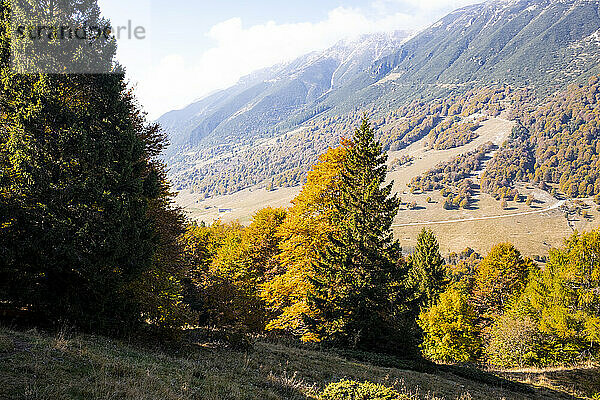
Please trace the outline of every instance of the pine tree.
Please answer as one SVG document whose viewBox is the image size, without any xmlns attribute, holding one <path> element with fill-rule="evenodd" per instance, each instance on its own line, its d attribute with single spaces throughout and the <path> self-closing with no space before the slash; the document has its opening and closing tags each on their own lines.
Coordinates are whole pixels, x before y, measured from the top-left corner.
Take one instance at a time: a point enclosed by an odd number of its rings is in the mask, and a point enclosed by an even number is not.
<svg viewBox="0 0 600 400">
<path fill-rule="evenodd" d="M 310 299 L 310 303 L 317 317 L 310 321 L 310 330 L 323 340 L 337 345 L 368 349 L 403 350 L 403 346 L 398 340 L 403 312 L 402 307 L 404 299 L 402 281 L 405 271 L 399 244 L 393 239 L 391 226 L 399 208 L 399 199 L 391 195 L 392 183 L 384 186 L 386 178 L 386 156 L 378 142 L 366 116 L 355 132 L 342 167 L 338 192 L 334 207 L 334 222 L 339 229 L 329 237 L 330 245 L 321 253 L 316 266 L 315 290 Z"/>
<path fill-rule="evenodd" d="M 444 265 L 444 261 L 440 254 L 438 241 L 432 231 L 424 228 L 418 236 L 415 251 L 410 260 L 409 285 L 413 291 L 416 306 L 415 311 L 419 312 L 418 308 L 421 306 L 430 306 L 444 289 L 446 277 L 446 270 Z"/>
</svg>

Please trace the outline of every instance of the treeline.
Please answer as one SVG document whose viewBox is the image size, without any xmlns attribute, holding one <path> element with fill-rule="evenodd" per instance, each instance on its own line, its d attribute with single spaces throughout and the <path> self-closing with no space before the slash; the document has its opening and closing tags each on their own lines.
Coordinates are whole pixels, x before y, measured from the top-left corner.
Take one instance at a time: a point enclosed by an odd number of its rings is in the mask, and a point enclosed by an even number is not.
<svg viewBox="0 0 600 400">
<path fill-rule="evenodd" d="M 191 271 L 187 297 L 203 323 L 243 332 L 256 333 L 267 331 L 294 336 L 305 342 L 318 342 L 344 347 L 393 352 L 410 356 L 416 356 L 416 316 L 419 304 L 428 294 L 419 292 L 417 283 L 424 287 L 430 284 L 421 281 L 425 277 L 415 273 L 414 290 L 406 284 L 411 269 L 403 258 L 397 241 L 392 238 L 391 225 L 401 203 L 391 192 L 391 185 L 384 186 L 387 171 L 386 158 L 367 121 L 363 121 L 351 140 L 326 152 L 308 174 L 307 182 L 289 210 L 267 208 L 258 212 L 249 227 L 245 229 L 236 224 L 191 225 L 184 237 L 186 249 L 192 249 L 192 265 L 198 265 Z"/>
<path fill-rule="evenodd" d="M 449 269 L 449 282 L 432 307 L 422 309 L 418 323 L 424 331 L 423 354 L 434 360 L 449 362 L 479 361 L 502 367 L 543 366 L 580 363 L 597 357 L 600 347 L 600 315 L 598 290 L 600 283 L 597 264 L 594 260 L 600 255 L 600 232 L 594 232 L 573 235 L 561 249 L 551 250 L 548 261 L 543 269 L 527 258 L 523 258 L 513 245 L 506 243 L 495 246 L 486 258 L 463 261 Z"/>
<path fill-rule="evenodd" d="M 495 155 L 482 178 L 482 190 L 501 200 L 515 198 L 514 183 L 520 181 L 532 182 L 544 188 L 554 188 L 570 197 L 585 197 L 600 194 L 600 179 L 597 173 L 599 160 L 598 121 L 598 77 L 592 77 L 586 85 L 570 87 L 563 92 L 549 97 L 539 106 L 531 90 L 505 87 L 475 89 L 463 94 L 425 102 L 417 101 L 374 119 L 373 123 L 385 150 L 400 150 L 426 137 L 429 147 L 442 150 L 465 145 L 477 137 L 477 129 L 485 118 L 498 115 L 504 110 L 510 111 L 509 118 L 517 121 L 518 125 L 507 142 Z M 342 116 L 321 116 L 310 122 L 303 131 L 294 132 L 273 140 L 272 144 L 253 146 L 235 150 L 233 146 L 197 156 L 212 161 L 195 166 L 183 165 L 175 168 L 174 181 L 177 188 L 186 187 L 191 181 L 194 191 L 202 197 L 232 193 L 254 185 L 264 184 L 276 188 L 303 184 L 306 171 L 317 161 L 319 155 L 351 129 L 352 121 L 359 119 L 359 111 Z M 372 109 L 369 114 L 377 115 L 377 110 Z"/>
<path fill-rule="evenodd" d="M 368 127 L 364 125 L 352 140 L 327 152 L 309 174 L 303 189 L 288 210 L 267 208 L 258 212 L 248 228 L 234 224 L 190 225 L 185 238 L 186 248 L 196 259 L 188 298 L 200 314 L 201 323 L 239 332 L 275 334 L 294 337 L 302 341 L 374 351 L 383 351 L 413 357 L 420 351 L 421 355 L 434 361 L 486 363 L 502 367 L 575 364 L 596 357 L 600 351 L 599 267 L 595 260 L 600 256 L 600 232 L 577 234 L 565 242 L 565 248 L 552 250 L 543 269 L 529 259 L 523 257 L 513 245 L 506 243 L 495 246 L 485 258 L 470 249 L 443 259 L 432 231 L 422 230 L 413 253 L 405 258 L 388 232 L 399 201 L 382 188 L 384 159 L 371 138 L 368 146 L 357 146 Z M 378 178 L 370 188 L 356 183 L 368 172 Z M 360 162 L 369 152 L 359 151 L 359 147 L 373 149 L 371 168 Z"/>
</svg>

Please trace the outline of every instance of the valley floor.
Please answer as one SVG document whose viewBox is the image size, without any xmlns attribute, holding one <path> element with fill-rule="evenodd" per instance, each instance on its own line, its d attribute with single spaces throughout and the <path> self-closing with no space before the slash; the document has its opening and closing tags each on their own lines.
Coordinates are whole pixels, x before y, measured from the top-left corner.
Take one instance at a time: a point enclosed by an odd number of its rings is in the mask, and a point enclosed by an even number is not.
<svg viewBox="0 0 600 400">
<path fill-rule="evenodd" d="M 564 240 L 576 230 L 585 231 L 600 228 L 600 210 L 590 199 L 584 200 L 588 215 L 587 219 L 577 215 L 567 215 L 561 202 L 546 192 L 527 184 L 520 183 L 517 188 L 523 197 L 531 195 L 537 200 L 531 208 L 524 203 L 509 202 L 509 209 L 503 210 L 500 203 L 485 193 L 476 193 L 472 206 L 465 210 L 444 210 L 442 204 L 444 199 L 438 191 L 426 193 L 410 193 L 408 185 L 413 178 L 429 170 L 438 164 L 474 150 L 489 141 L 500 146 L 508 137 L 515 123 L 504 115 L 486 120 L 478 130 L 478 137 L 467 145 L 447 150 L 433 150 L 426 148 L 426 137 L 402 150 L 389 153 L 389 163 L 403 156 L 411 156 L 414 161 L 390 173 L 388 178 L 394 181 L 394 189 L 402 199 L 403 205 L 395 220 L 394 231 L 396 237 L 407 252 L 413 247 L 420 231 L 425 227 L 431 228 L 438 237 L 443 255 L 470 247 L 481 254 L 485 254 L 498 242 L 513 242 L 524 255 L 531 257 L 547 255 L 548 248 L 561 246 Z M 238 220 L 244 224 L 249 224 L 254 213 L 266 206 L 287 207 L 300 190 L 300 187 L 280 188 L 274 191 L 267 191 L 259 186 L 228 195 L 219 196 L 199 201 L 193 193 L 182 191 L 177 198 L 178 204 L 183 207 L 191 218 L 208 222 L 220 219 L 224 222 Z M 482 169 L 473 176 L 474 183 L 478 183 Z M 417 204 L 416 209 L 410 210 L 406 205 L 413 202 Z M 431 203 L 425 200 L 431 196 Z"/>
<path fill-rule="evenodd" d="M 410 394 L 412 399 L 563 399 L 576 398 L 569 394 L 590 395 L 600 391 L 599 372 L 597 367 L 546 371 L 515 371 L 492 374 L 477 370 L 446 366 L 429 366 L 428 372 L 416 372 L 424 369 L 413 368 L 395 359 L 374 357 L 375 363 L 370 363 L 332 353 L 261 342 L 256 343 L 251 351 L 239 352 L 191 344 L 178 351 L 165 351 L 97 336 L 70 334 L 48 335 L 34 330 L 23 332 L 0 327 L 0 399 L 276 399 L 311 399 L 328 383 L 346 378 L 362 381 L 380 382 Z M 496 375 L 502 375 L 507 379 L 500 379 Z"/>
</svg>

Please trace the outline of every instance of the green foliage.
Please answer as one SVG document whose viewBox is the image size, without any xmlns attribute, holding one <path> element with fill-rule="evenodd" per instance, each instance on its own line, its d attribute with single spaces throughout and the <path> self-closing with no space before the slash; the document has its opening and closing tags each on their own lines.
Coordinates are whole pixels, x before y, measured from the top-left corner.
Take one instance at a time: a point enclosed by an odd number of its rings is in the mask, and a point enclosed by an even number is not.
<svg viewBox="0 0 600 400">
<path fill-rule="evenodd" d="M 0 300 L 18 308 L 26 307 L 37 312 L 51 322 L 63 321 L 87 330 L 99 330 L 121 333 L 147 322 L 167 326 L 179 325 L 186 308 L 181 304 L 181 280 L 185 271 L 179 255 L 177 236 L 182 232 L 182 214 L 172 207 L 164 169 L 158 158 L 165 144 L 165 137 L 158 127 L 147 123 L 128 87 L 123 74 L 70 75 L 16 74 L 9 68 L 9 29 L 3 29 L 0 38 L 1 75 L 0 98 L 3 127 L 0 137 L 0 276 Z M 61 6 L 70 8 L 75 22 L 85 17 L 88 24 L 101 23 L 96 1 L 63 2 Z M 0 7 L 2 25 L 6 28 L 10 17 L 9 2 L 1 2 Z M 114 46 L 105 50 L 115 52 Z"/>
<path fill-rule="evenodd" d="M 358 382 L 350 380 L 343 380 L 329 384 L 318 397 L 319 400 L 407 400 L 410 398 L 406 395 L 402 395 L 393 389 L 380 384 L 377 384 L 369 382 Z"/>
<path fill-rule="evenodd" d="M 494 324 L 488 332 L 485 349 L 485 354 L 488 361 L 494 365 L 506 368 L 531 366 L 543 364 L 542 360 L 546 356 L 543 344 L 544 336 L 539 330 L 537 324 L 530 317 L 519 315 L 513 312 L 507 312 L 495 320 Z"/>
<path fill-rule="evenodd" d="M 408 285 L 414 293 L 416 307 L 427 306 L 435 302 L 439 293 L 443 291 L 446 281 L 446 269 L 444 265 L 444 261 L 439 252 L 439 245 L 435 236 L 432 231 L 424 228 L 418 236 L 414 254 L 410 257 L 410 267 L 408 277 Z"/>
<path fill-rule="evenodd" d="M 565 248 L 550 251 L 549 259 L 545 269 L 535 274 L 515 308 L 519 312 L 530 317 L 535 321 L 540 332 L 545 335 L 546 363 L 574 362 L 583 357 L 597 354 L 600 347 L 600 278 L 600 267 L 598 263 L 600 256 L 600 232 L 594 231 L 583 234 L 575 234 L 565 242 Z"/>
<path fill-rule="evenodd" d="M 400 204 L 396 197 L 391 195 L 392 183 L 382 187 L 386 178 L 386 158 L 367 119 L 363 118 L 360 128 L 356 130 L 342 167 L 337 200 L 334 204 L 334 223 L 338 228 L 329 238 L 330 245 L 321 254 L 316 266 L 315 293 L 310 299 L 311 307 L 318 311 L 309 328 L 313 333 L 328 342 L 355 348 L 380 349 L 387 351 L 404 351 L 407 346 L 399 344 L 402 312 L 401 308 L 404 303 L 402 282 L 405 272 L 399 244 L 392 237 L 391 226 Z"/>
<path fill-rule="evenodd" d="M 421 345 L 423 355 L 432 360 L 446 362 L 467 362 L 476 360 L 481 350 L 481 341 L 477 324 L 477 315 L 474 308 L 470 302 L 466 282 L 459 282 L 451 285 L 445 292 L 441 293 L 437 302 L 421 312 L 418 323 L 424 333 L 424 339 Z"/>
</svg>

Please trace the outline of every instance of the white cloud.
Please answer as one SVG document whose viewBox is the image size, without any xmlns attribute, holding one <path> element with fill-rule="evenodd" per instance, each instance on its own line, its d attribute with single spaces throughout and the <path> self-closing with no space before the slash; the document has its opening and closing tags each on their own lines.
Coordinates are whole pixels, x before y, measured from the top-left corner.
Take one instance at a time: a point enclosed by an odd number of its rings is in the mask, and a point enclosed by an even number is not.
<svg viewBox="0 0 600 400">
<path fill-rule="evenodd" d="M 396 9 L 400 7 L 406 10 L 410 10 L 411 14 L 417 15 L 434 17 L 441 13 L 446 13 L 450 11 L 470 4 L 480 3 L 485 0 L 375 0 L 373 6 L 379 10 L 387 10 L 389 6 L 396 8 Z"/>
<path fill-rule="evenodd" d="M 214 46 L 199 54 L 194 54 L 192 47 L 186 55 L 175 54 L 164 57 L 158 64 L 139 76 L 137 94 L 151 118 L 155 118 L 164 112 L 185 106 L 197 98 L 215 90 L 232 85 L 242 76 L 256 70 L 295 58 L 308 52 L 327 48 L 342 39 L 367 33 L 405 29 L 418 29 L 431 22 L 432 10 L 448 8 L 449 1 L 435 0 L 378 0 L 373 6 L 368 17 L 361 9 L 340 7 L 329 12 L 327 19 L 314 23 L 279 24 L 273 21 L 263 24 L 245 27 L 241 18 L 233 18 L 215 25 L 208 31 L 207 36 L 214 41 Z M 408 9 L 413 12 L 390 12 L 391 8 L 400 9 Z M 468 3 L 464 0 L 453 3 Z M 398 8 L 399 3 L 405 4 Z"/>
</svg>

